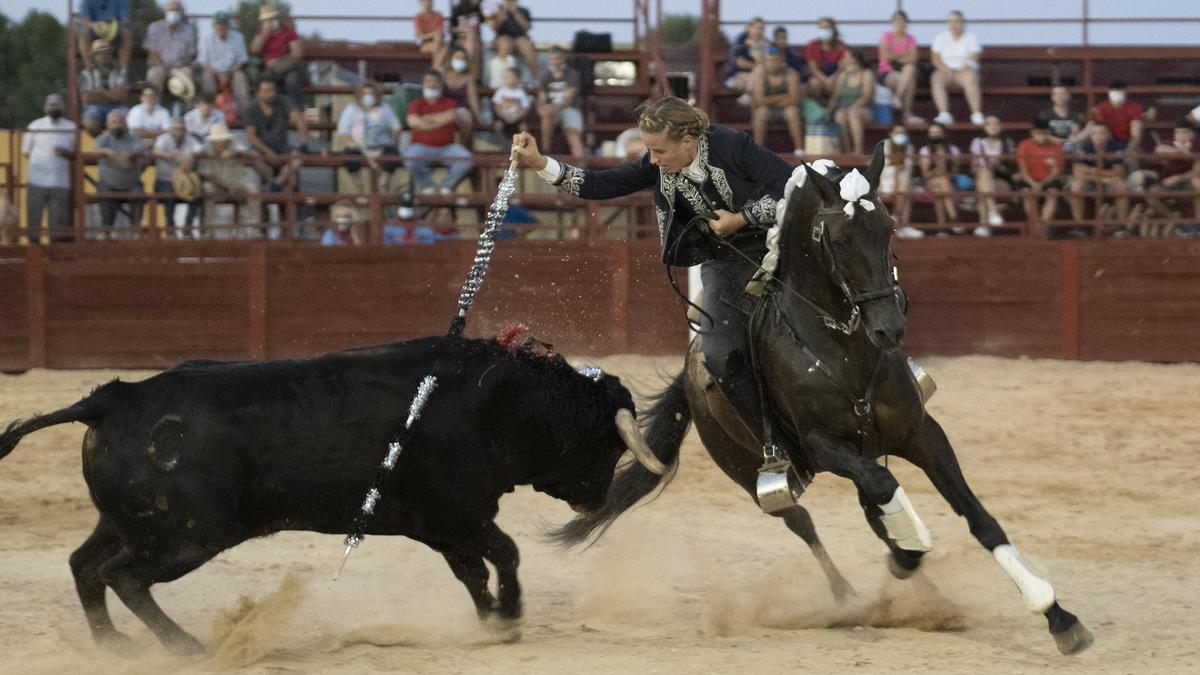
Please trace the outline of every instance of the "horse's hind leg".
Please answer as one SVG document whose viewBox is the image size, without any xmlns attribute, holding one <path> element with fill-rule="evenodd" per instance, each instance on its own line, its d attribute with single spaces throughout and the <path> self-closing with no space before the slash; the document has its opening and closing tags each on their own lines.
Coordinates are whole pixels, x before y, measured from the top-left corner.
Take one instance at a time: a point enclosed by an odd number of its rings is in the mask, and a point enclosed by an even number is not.
<svg viewBox="0 0 1200 675">
<path fill-rule="evenodd" d="M 998 563 L 1017 586 L 1028 608 L 1045 616 L 1052 634 L 1060 651 L 1065 654 L 1080 653 L 1092 644 L 1093 636 L 1074 615 L 1062 608 L 1056 600 L 1054 590 L 1048 579 L 1034 571 L 1029 564 L 1009 542 L 1005 533 L 997 522 L 983 507 L 967 485 L 952 448 L 942 429 L 932 417 L 927 417 L 914 439 L 910 460 L 923 469 L 939 492 L 959 515 L 967 519 L 970 531 L 983 546 L 992 552 Z"/>
<path fill-rule="evenodd" d="M 69 561 L 78 594 L 93 638 L 98 643 L 114 646 L 128 642 L 129 638 L 115 629 L 106 605 L 106 587 L 99 574 L 100 566 L 119 552 L 123 546 L 118 534 L 102 514 L 93 532 L 71 555 Z"/>
</svg>

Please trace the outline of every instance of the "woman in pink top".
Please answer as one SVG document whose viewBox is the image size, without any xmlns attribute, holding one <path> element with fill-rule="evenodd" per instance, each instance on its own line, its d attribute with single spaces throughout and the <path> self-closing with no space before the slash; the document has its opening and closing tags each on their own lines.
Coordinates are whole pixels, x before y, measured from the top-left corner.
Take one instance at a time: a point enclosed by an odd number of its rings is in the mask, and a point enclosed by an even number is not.
<svg viewBox="0 0 1200 675">
<path fill-rule="evenodd" d="M 880 79 L 894 94 L 893 105 L 902 115 L 907 125 L 923 124 L 924 120 L 912 115 L 912 104 L 917 82 L 917 66 L 918 50 L 915 38 L 907 32 L 908 18 L 904 11 L 898 10 L 891 17 L 893 30 L 883 34 L 879 44 L 879 54 L 878 73 Z"/>
</svg>

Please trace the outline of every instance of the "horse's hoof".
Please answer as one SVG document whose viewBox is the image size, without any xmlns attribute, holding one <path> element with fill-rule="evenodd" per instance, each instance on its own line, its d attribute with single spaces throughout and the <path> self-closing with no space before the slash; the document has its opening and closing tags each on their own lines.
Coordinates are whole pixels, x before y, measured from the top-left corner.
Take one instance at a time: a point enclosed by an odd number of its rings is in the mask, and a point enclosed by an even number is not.
<svg viewBox="0 0 1200 675">
<path fill-rule="evenodd" d="M 174 655 L 183 657 L 188 656 L 202 655 L 207 651 L 203 644 L 194 637 L 187 633 L 183 633 L 166 641 L 166 646 Z"/>
<path fill-rule="evenodd" d="M 1094 643 L 1094 635 L 1085 627 L 1081 621 L 1076 620 L 1069 628 L 1057 633 L 1051 633 L 1060 652 L 1065 655 L 1074 655 L 1083 652 Z"/>
<path fill-rule="evenodd" d="M 835 601 L 838 606 L 842 606 L 846 605 L 848 601 L 859 598 L 854 588 L 847 582 L 842 582 L 833 586 L 831 591 Z"/>
<path fill-rule="evenodd" d="M 497 615 L 493 615 L 483 622 L 488 630 L 499 642 L 507 644 L 519 641 L 521 637 L 520 619 L 512 618 L 503 618 Z"/>
<path fill-rule="evenodd" d="M 96 635 L 96 642 L 107 651 L 120 656 L 132 656 L 140 651 L 138 647 L 130 637 L 116 630 L 112 630 L 101 635 Z"/>
<path fill-rule="evenodd" d="M 919 567 L 920 561 L 920 557 L 916 558 L 916 563 L 910 568 L 903 566 L 892 553 L 886 556 L 888 570 L 895 579 L 902 580 L 907 579 L 913 575 Z"/>
</svg>

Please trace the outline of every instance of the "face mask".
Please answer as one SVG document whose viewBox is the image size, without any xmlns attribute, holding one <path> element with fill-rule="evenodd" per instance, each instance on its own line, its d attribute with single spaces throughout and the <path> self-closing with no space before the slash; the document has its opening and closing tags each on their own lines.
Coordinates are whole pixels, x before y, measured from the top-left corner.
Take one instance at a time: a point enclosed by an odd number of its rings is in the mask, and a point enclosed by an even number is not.
<svg viewBox="0 0 1200 675">
<path fill-rule="evenodd" d="M 349 220 L 337 220 L 336 223 L 337 229 L 344 232 L 349 230 L 351 224 Z"/>
<path fill-rule="evenodd" d="M 939 145 L 945 142 L 945 139 L 942 137 L 930 137 L 929 141 L 931 145 Z"/>
<path fill-rule="evenodd" d="M 415 215 L 415 209 L 411 207 L 400 207 L 398 210 L 398 217 L 402 220 L 408 220 L 412 219 Z"/>
<path fill-rule="evenodd" d="M 832 39 L 833 35 L 832 29 L 824 28 L 819 28 L 817 31 L 817 39 L 824 41 L 828 41 Z"/>
<path fill-rule="evenodd" d="M 424 98 L 431 101 L 436 100 L 441 97 L 441 89 L 429 88 L 425 87 L 422 91 Z"/>
<path fill-rule="evenodd" d="M 61 109 L 52 109 L 47 112 L 47 114 L 51 119 L 56 120 L 62 117 L 63 113 Z"/>
<path fill-rule="evenodd" d="M 897 134 L 892 137 L 893 143 L 897 145 L 906 145 L 908 141 L 908 136 L 905 134 Z"/>
<path fill-rule="evenodd" d="M 467 69 L 467 62 L 463 60 L 456 59 L 451 61 L 451 65 L 452 69 L 456 72 L 465 72 Z"/>
<path fill-rule="evenodd" d="M 117 127 L 110 130 L 111 135 L 117 138 L 123 137 L 126 133 L 126 129 L 123 127 Z"/>
<path fill-rule="evenodd" d="M 173 25 L 177 24 L 181 21 L 182 17 L 181 12 L 174 10 L 166 12 L 166 19 L 168 23 Z"/>
<path fill-rule="evenodd" d="M 376 99 L 375 95 L 371 94 L 364 94 L 362 97 L 362 102 L 364 106 L 369 108 L 374 107 L 376 103 Z"/>
<path fill-rule="evenodd" d="M 1110 91 L 1108 94 L 1108 99 L 1113 106 L 1121 106 L 1125 102 L 1126 94 L 1122 91 Z"/>
</svg>

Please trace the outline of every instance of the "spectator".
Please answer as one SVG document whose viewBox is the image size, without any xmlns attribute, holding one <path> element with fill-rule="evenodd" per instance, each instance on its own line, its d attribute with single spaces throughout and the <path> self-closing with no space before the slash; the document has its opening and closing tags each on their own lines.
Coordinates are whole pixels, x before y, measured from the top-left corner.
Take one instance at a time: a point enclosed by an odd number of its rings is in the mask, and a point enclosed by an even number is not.
<svg viewBox="0 0 1200 675">
<path fill-rule="evenodd" d="M 835 76 L 833 89 L 830 98 L 830 109 L 833 120 L 840 125 L 842 149 L 860 155 L 864 153 L 864 137 L 865 125 L 872 120 L 872 112 L 871 108 L 876 80 L 874 73 L 865 66 L 865 61 L 862 51 L 857 49 L 846 49 L 844 53 L 841 67 Z"/>
<path fill-rule="evenodd" d="M 159 90 L 151 86 L 145 86 L 141 92 L 140 103 L 129 110 L 127 120 L 129 129 L 138 136 L 144 139 L 150 144 L 160 135 L 167 132 L 171 119 L 169 112 L 159 104 Z"/>
<path fill-rule="evenodd" d="M 129 133 L 125 111 L 113 110 L 106 116 L 106 131 L 97 138 L 94 154 L 99 155 L 97 192 L 144 192 L 140 177 L 146 153 L 146 143 L 135 134 Z M 114 227 L 118 210 L 127 211 L 131 230 L 140 231 L 143 200 L 113 198 L 100 201 L 102 225 L 107 233 Z M 113 238 L 123 238 L 113 233 Z"/>
<path fill-rule="evenodd" d="M 844 61 L 846 46 L 842 41 L 835 21 L 830 17 L 821 17 L 817 23 L 817 37 L 808 43 L 805 50 L 805 58 L 809 75 L 807 96 L 823 103 L 829 100 L 833 91 L 835 74 Z"/>
<path fill-rule="evenodd" d="M 1092 108 L 1091 119 L 1106 126 L 1111 133 L 1111 139 L 1116 142 L 1122 152 L 1136 153 L 1141 144 L 1143 129 L 1143 111 L 1141 105 L 1127 98 L 1125 81 L 1115 80 L 1108 85 L 1107 99 Z"/>
<path fill-rule="evenodd" d="M 196 58 L 197 37 L 194 27 L 185 20 L 182 4 L 176 0 L 169 0 L 165 5 L 165 17 L 149 24 L 142 47 L 147 51 L 147 80 L 161 95 L 166 80 L 172 69 L 190 69 Z"/>
<path fill-rule="evenodd" d="M 1017 148 L 1018 178 L 1023 185 L 1023 200 L 1026 217 L 1031 226 L 1031 235 L 1044 238 L 1048 233 L 1048 224 L 1054 217 L 1060 194 L 1066 183 L 1066 162 L 1062 145 L 1053 138 L 1050 121 L 1039 116 L 1033 123 L 1029 138 L 1022 141 Z M 1037 197 L 1045 197 L 1039 216 Z"/>
<path fill-rule="evenodd" d="M 882 198 L 892 198 L 891 212 L 895 216 L 899 226 L 895 234 L 902 238 L 921 238 L 925 236 L 923 231 L 910 225 L 913 157 L 915 153 L 906 128 L 902 125 L 894 125 L 890 131 L 884 145 L 885 161 L 877 191 Z"/>
<path fill-rule="evenodd" d="M 497 41 L 494 56 L 488 61 L 487 78 L 487 86 L 494 90 L 503 87 L 506 76 L 508 70 L 514 68 L 520 69 L 520 60 L 512 53 L 513 45 L 512 41 Z"/>
<path fill-rule="evenodd" d="M 526 118 L 532 106 L 533 100 L 525 89 L 520 86 L 520 70 L 512 67 L 507 73 L 503 87 L 496 89 L 492 97 L 492 102 L 496 117 L 493 126 L 498 137 L 505 140 L 501 145 L 506 153 L 511 145 L 511 137 L 518 132 L 527 131 Z"/>
<path fill-rule="evenodd" d="M 752 125 L 754 141 L 762 146 L 765 142 L 768 126 L 772 122 L 785 121 L 792 142 L 794 155 L 801 157 L 804 153 L 803 135 L 800 108 L 805 92 L 798 73 L 786 66 L 784 55 L 776 45 L 768 48 L 764 64 L 751 89 L 753 102 Z"/>
<path fill-rule="evenodd" d="M 802 84 L 807 77 L 807 68 L 804 61 L 792 48 L 789 44 L 789 36 L 787 28 L 783 26 L 777 26 L 773 31 L 771 44 L 778 49 L 783 54 L 786 66 L 800 75 Z"/>
<path fill-rule="evenodd" d="M 949 221 L 953 222 L 959 220 L 954 194 L 954 180 L 958 173 L 958 159 L 962 152 L 957 147 L 948 143 L 945 134 L 945 128 L 935 121 L 928 128 L 928 145 L 919 150 L 919 162 L 926 190 L 933 194 L 935 213 L 938 224 L 944 225 Z"/>
<path fill-rule="evenodd" d="M 637 126 L 624 130 L 615 140 L 615 156 L 624 158 L 627 161 L 634 161 L 639 159 L 647 153 L 647 148 L 641 137 L 641 131 Z"/>
<path fill-rule="evenodd" d="M 1185 118 L 1179 121 L 1174 127 L 1172 143 L 1159 143 L 1153 151 L 1161 161 L 1159 173 L 1142 170 L 1133 173 L 1129 179 L 1131 189 L 1146 192 L 1146 203 L 1149 208 L 1149 215 L 1169 221 L 1161 227 L 1141 222 L 1142 236 L 1166 236 L 1173 231 L 1181 214 L 1171 210 L 1168 202 L 1170 191 L 1185 191 L 1200 192 L 1200 145 L 1197 141 L 1197 133 Z M 1200 218 L 1200 196 L 1192 196 L 1192 219 Z"/>
<path fill-rule="evenodd" d="M 480 32 L 481 25 L 485 22 L 480 0 L 459 0 L 451 6 L 450 23 L 450 29 L 455 45 L 464 49 L 468 57 L 469 71 L 476 75 L 482 56 L 480 47 L 481 43 Z"/>
<path fill-rule="evenodd" d="M 94 136 L 98 136 L 102 131 L 108 112 L 116 109 L 127 110 L 126 102 L 129 93 L 128 87 L 121 78 L 114 77 L 117 71 L 113 63 L 111 45 L 107 41 L 96 39 L 93 44 L 91 50 L 94 77 L 80 77 L 80 94 L 84 107 L 83 116 L 85 121 L 90 121 L 95 125 L 87 130 Z"/>
<path fill-rule="evenodd" d="M 293 106 L 300 106 L 303 101 L 304 72 L 303 53 L 303 44 L 293 27 L 283 23 L 279 10 L 271 5 L 263 5 L 259 16 L 260 26 L 250 45 L 250 52 L 260 57 L 265 67 L 261 77 L 282 84 L 288 98 Z"/>
<path fill-rule="evenodd" d="M 268 191 L 280 191 L 293 188 L 296 175 L 301 165 L 300 147 L 291 145 L 288 138 L 289 123 L 296 126 L 302 139 L 308 139 L 307 124 L 299 111 L 294 108 L 290 100 L 285 97 L 277 95 L 275 82 L 265 78 L 259 82 L 255 100 L 246 116 L 245 132 L 248 143 L 259 155 L 258 171 L 268 182 Z"/>
<path fill-rule="evenodd" d="M 202 93 L 197 97 L 194 108 L 186 113 L 183 118 L 187 133 L 200 144 L 204 144 L 207 140 L 214 124 L 225 122 L 222 116 L 214 107 L 212 97 Z"/>
<path fill-rule="evenodd" d="M 43 110 L 45 116 L 31 122 L 22 140 L 21 152 L 27 159 L 26 222 L 28 242 L 32 245 L 40 243 L 43 213 L 47 214 L 47 232 L 51 242 L 70 240 L 70 236 L 64 236 L 64 231 L 72 228 L 70 202 L 70 162 L 75 152 L 75 123 L 63 117 L 65 106 L 63 98 L 58 94 L 51 94 L 45 98 Z"/>
<path fill-rule="evenodd" d="M 1116 195 L 1117 219 L 1124 224 L 1128 215 L 1129 200 L 1125 192 L 1125 168 L 1120 156 L 1124 146 L 1113 138 L 1110 129 L 1102 122 L 1090 122 L 1087 136 L 1078 146 L 1075 160 L 1072 165 L 1071 196 L 1070 201 L 1073 220 L 1080 223 L 1084 218 L 1084 201 L 1086 197 L 1099 193 Z M 1103 206 L 1096 214 L 1097 218 L 1104 219 L 1106 210 Z"/>
<path fill-rule="evenodd" d="M 892 30 L 883 34 L 880 40 L 878 52 L 879 61 L 877 71 L 882 83 L 892 91 L 894 95 L 892 104 L 906 124 L 923 124 L 924 120 L 913 115 L 912 104 L 917 84 L 917 71 L 918 49 L 915 38 L 907 32 L 908 24 L 908 16 L 904 11 L 898 10 L 892 14 Z"/>
<path fill-rule="evenodd" d="M 244 37 L 241 32 L 230 28 L 230 18 L 228 12 L 222 10 L 215 13 L 213 19 L 213 31 L 200 43 L 198 62 L 202 69 L 201 90 L 206 96 L 215 97 L 220 91 L 228 91 L 233 95 L 240 112 L 245 112 L 250 104 L 249 81 L 242 68 L 248 60 Z"/>
<path fill-rule="evenodd" d="M 584 156 L 582 137 L 583 129 L 583 119 L 580 103 L 580 77 L 578 72 L 566 65 L 565 51 L 556 46 L 550 50 L 548 57 L 548 68 L 541 77 L 538 94 L 538 110 L 541 121 L 541 142 L 543 148 L 550 148 L 555 126 L 560 124 L 566 136 L 572 156 Z"/>
<path fill-rule="evenodd" d="M 765 22 L 761 17 L 754 17 L 747 25 L 746 30 L 737 37 L 731 46 L 725 68 L 724 82 L 727 87 L 742 95 L 738 100 L 745 105 L 751 105 L 749 93 L 754 71 L 761 62 L 766 48 L 769 44 L 764 36 Z"/>
<path fill-rule="evenodd" d="M 363 155 L 371 171 L 376 177 L 376 191 L 385 192 L 392 174 L 399 166 L 399 160 L 381 160 L 380 156 L 396 156 L 400 154 L 398 144 L 401 127 L 400 122 L 390 107 L 382 103 L 378 85 L 371 81 L 365 81 L 357 87 L 355 102 L 348 104 L 343 110 L 339 119 L 336 133 L 344 143 L 343 152 L 356 155 Z M 363 165 L 358 162 L 348 162 L 345 166 L 357 183 L 359 192 L 366 193 L 369 188 L 368 177 L 362 173 Z"/>
<path fill-rule="evenodd" d="M 249 148 L 236 142 L 224 123 L 216 123 L 212 127 L 198 165 L 197 171 L 203 180 L 204 209 L 206 225 L 213 226 L 213 235 L 220 240 L 235 237 L 236 231 L 225 227 L 218 215 L 217 204 L 232 203 L 236 205 L 235 212 L 241 210 L 241 220 L 246 226 L 241 234 L 247 238 L 256 237 L 261 214 L 261 199 L 257 175 L 247 164 L 255 159 Z M 246 208 L 239 209 L 244 204 Z"/>
<path fill-rule="evenodd" d="M 498 51 L 500 44 L 506 42 L 513 46 L 521 56 L 535 80 L 540 74 L 540 65 L 536 48 L 528 35 L 531 25 L 531 17 L 529 11 L 515 0 L 502 0 L 495 13 L 488 17 L 488 22 L 496 34 L 495 44 Z"/>
<path fill-rule="evenodd" d="M 432 63 L 439 63 L 443 57 L 445 26 L 445 19 L 442 14 L 434 10 L 432 0 L 420 0 L 420 10 L 414 17 L 414 32 L 420 53 L 431 55 Z"/>
<path fill-rule="evenodd" d="M 473 140 L 475 123 L 480 117 L 480 108 L 476 78 L 469 72 L 468 55 L 464 49 L 456 47 L 451 50 L 448 69 L 441 69 L 444 86 L 443 95 L 456 102 L 455 121 L 458 133 L 459 143 L 466 147 L 473 147 Z"/>
<path fill-rule="evenodd" d="M 443 84 L 441 72 L 429 69 L 422 78 L 422 97 L 410 103 L 407 113 L 407 123 L 412 132 L 410 146 L 405 149 L 404 156 L 409 167 L 416 187 L 423 193 L 431 193 L 436 190 L 429 164 L 430 159 L 442 159 L 448 168 L 447 174 L 438 187 L 443 194 L 450 194 L 458 184 L 472 169 L 471 154 L 466 148 L 455 142 L 455 102 L 443 95 Z"/>
<path fill-rule="evenodd" d="M 981 46 L 974 34 L 965 32 L 965 19 L 960 11 L 950 11 L 947 21 L 948 30 L 938 34 L 932 43 L 931 50 L 934 69 L 931 78 L 931 90 L 938 113 L 934 121 L 944 125 L 952 123 L 954 118 L 949 111 L 949 90 L 953 88 L 962 90 L 971 111 L 971 124 L 983 125 L 985 120 L 981 111 L 982 97 L 978 72 Z"/>
<path fill-rule="evenodd" d="M 1186 115 L 1185 120 L 1194 130 L 1200 125 L 1200 104 L 1194 108 Z"/>
<path fill-rule="evenodd" d="M 84 68 L 80 73 L 81 87 L 85 90 L 117 89 L 126 86 L 128 69 L 132 50 L 132 31 L 131 26 L 132 0 L 83 0 L 75 17 L 75 33 Z M 101 71 L 94 59 L 94 51 L 99 41 L 107 48 L 115 37 L 120 37 L 121 42 L 118 58 L 118 68 Z"/>
<path fill-rule="evenodd" d="M 331 208 L 330 217 L 332 222 L 331 227 L 323 233 L 320 244 L 326 246 L 359 245 L 364 243 L 360 232 L 361 223 L 355 212 L 353 205 L 347 201 L 341 201 L 334 204 Z"/>
<path fill-rule="evenodd" d="M 187 133 L 183 120 L 176 118 L 171 121 L 167 132 L 157 137 L 153 143 L 152 154 L 155 159 L 155 180 L 153 188 L 154 193 L 174 193 L 173 178 L 176 170 L 190 171 L 194 169 L 195 156 L 203 147 Z M 172 198 L 164 198 L 162 202 L 168 227 L 174 224 L 176 238 L 182 238 L 186 228 L 190 228 L 194 225 L 199 204 L 195 201 L 182 201 Z M 175 212 L 175 206 L 180 203 L 186 204 L 184 227 L 180 227 Z"/>
<path fill-rule="evenodd" d="M 1067 150 L 1087 136 L 1085 117 L 1080 113 L 1072 111 L 1070 106 L 1071 96 L 1069 91 L 1065 86 L 1057 85 L 1051 88 L 1051 106 L 1041 111 L 1037 119 L 1047 122 L 1050 138 L 1054 141 L 1064 145 L 1064 150 Z"/>
<path fill-rule="evenodd" d="M 979 236 L 987 236 L 990 232 L 989 226 L 998 226 L 1003 224 L 1004 220 L 998 209 L 996 197 L 992 193 L 1008 191 L 1012 188 L 1017 170 L 1013 157 L 1016 150 L 1014 142 L 1002 136 L 1002 122 L 996 114 L 989 114 L 985 116 L 984 136 L 974 138 L 970 146 L 975 182 L 977 191 L 983 195 L 980 200 L 979 217 L 980 226 L 975 233 Z"/>
</svg>

